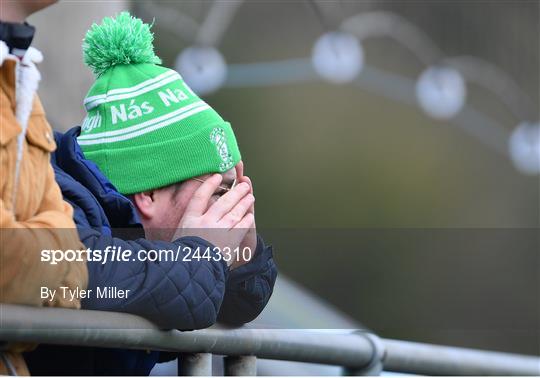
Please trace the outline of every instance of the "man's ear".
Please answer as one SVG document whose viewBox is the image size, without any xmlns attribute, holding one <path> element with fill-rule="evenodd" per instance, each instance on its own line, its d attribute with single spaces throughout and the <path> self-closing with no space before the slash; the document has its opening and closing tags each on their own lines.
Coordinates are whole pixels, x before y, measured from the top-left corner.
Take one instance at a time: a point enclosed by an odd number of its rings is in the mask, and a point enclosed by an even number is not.
<svg viewBox="0 0 540 378">
<path fill-rule="evenodd" d="M 154 218 L 156 211 L 156 203 L 154 197 L 154 191 L 148 191 L 146 192 L 137 193 L 132 196 L 133 202 L 141 217 L 148 219 Z"/>
</svg>

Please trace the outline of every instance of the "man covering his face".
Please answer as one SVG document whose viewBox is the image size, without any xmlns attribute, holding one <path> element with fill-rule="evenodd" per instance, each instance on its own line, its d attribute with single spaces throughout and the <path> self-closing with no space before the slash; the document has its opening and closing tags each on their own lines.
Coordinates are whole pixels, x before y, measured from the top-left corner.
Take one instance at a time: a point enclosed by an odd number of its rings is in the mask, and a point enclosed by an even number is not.
<svg viewBox="0 0 540 378">
<path fill-rule="evenodd" d="M 101 25 L 93 25 L 87 34 L 83 46 L 85 61 L 98 77 L 84 101 L 87 115 L 81 126 L 55 136 L 59 147 L 53 159 L 57 178 L 65 199 L 73 205 L 75 219 L 81 239 L 89 249 L 102 251 L 111 246 L 133 251 L 179 251 L 173 259 L 144 260 L 135 255 L 131 261 L 101 263 L 89 258 L 89 291 L 111 286 L 129 293 L 126 298 L 98 298 L 94 295 L 82 300 L 82 308 L 126 312 L 146 317 L 161 327 L 188 330 L 208 327 L 218 321 L 239 325 L 254 320 L 263 309 L 271 296 L 277 273 L 270 249 L 255 232 L 254 197 L 250 179 L 245 175 L 239 149 L 231 125 L 223 120 L 212 108 L 191 91 L 178 73 L 159 65 L 160 61 L 153 51 L 152 36 L 148 25 L 124 12 L 114 19 L 106 18 Z M 40 347 L 29 359 L 30 372 L 39 375 L 76 374 L 95 375 L 145 375 L 160 358 L 159 353 L 84 348 Z M 62 355 L 62 364 L 53 363 Z"/>
</svg>

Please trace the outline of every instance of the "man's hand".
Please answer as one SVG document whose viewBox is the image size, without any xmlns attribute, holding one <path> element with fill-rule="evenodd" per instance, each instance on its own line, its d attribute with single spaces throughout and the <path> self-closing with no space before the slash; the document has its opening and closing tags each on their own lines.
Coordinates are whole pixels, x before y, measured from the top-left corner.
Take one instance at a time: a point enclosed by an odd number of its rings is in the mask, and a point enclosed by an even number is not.
<svg viewBox="0 0 540 378">
<path fill-rule="evenodd" d="M 257 237 L 255 219 L 255 214 L 254 201 L 247 213 L 253 215 L 253 221 L 252 226 L 248 229 L 246 234 L 244 238 L 240 244 L 240 254 L 238 260 L 235 261 L 232 267 L 233 269 L 240 266 L 245 264 L 253 258 L 256 251 L 257 243 Z M 244 165 L 241 160 L 236 167 L 237 178 L 238 182 L 243 183 L 247 183 L 250 188 L 250 194 L 253 195 L 253 187 L 250 178 L 244 175 Z M 241 252 L 245 249 L 243 248 L 249 248 L 250 253 L 246 255 Z M 250 257 L 246 259 L 243 257 Z"/>
<path fill-rule="evenodd" d="M 251 186 L 244 181 L 222 196 L 209 207 L 208 206 L 210 199 L 222 181 L 222 175 L 214 174 L 207 179 L 195 192 L 187 206 L 174 238 L 185 236 L 198 236 L 218 247 L 222 253 L 230 249 L 232 254 L 227 264 L 236 266 L 239 258 L 234 252 L 240 250 L 240 255 L 242 250 L 240 246 L 249 230 L 253 227 L 254 215 L 251 210 L 255 199 L 251 193 Z"/>
</svg>

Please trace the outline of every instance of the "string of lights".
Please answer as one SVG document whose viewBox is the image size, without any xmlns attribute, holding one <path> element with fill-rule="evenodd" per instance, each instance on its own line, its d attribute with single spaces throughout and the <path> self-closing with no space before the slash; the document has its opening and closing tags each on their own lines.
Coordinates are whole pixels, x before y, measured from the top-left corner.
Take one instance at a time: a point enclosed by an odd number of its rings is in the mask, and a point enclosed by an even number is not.
<svg viewBox="0 0 540 378">
<path fill-rule="evenodd" d="M 182 12 L 160 9 L 160 4 L 145 2 L 145 11 L 156 16 L 160 23 L 184 36 L 192 45 L 184 49 L 177 57 L 175 66 L 195 92 L 204 95 L 226 88 L 261 87 L 302 83 L 322 80 L 337 85 L 351 84 L 398 102 L 418 107 L 427 115 L 436 120 L 452 122 L 484 145 L 511 159 L 518 170 L 525 174 L 540 175 L 540 125 L 537 108 L 511 77 L 495 65 L 476 57 L 445 57 L 442 51 L 424 32 L 402 17 L 393 13 L 380 11 L 366 12 L 344 19 L 335 30 L 330 30 L 332 23 L 325 20 L 325 13 L 317 1 L 308 1 L 325 32 L 315 41 L 311 57 L 241 64 L 229 64 L 217 48 L 243 1 L 236 0 L 228 2 L 214 1 L 203 22 L 199 23 L 185 15 L 175 19 Z M 367 38 L 385 38 L 392 39 L 410 51 L 425 68 L 416 79 L 393 72 L 389 72 L 366 64 L 363 43 Z M 467 85 L 477 85 L 494 94 L 516 119 L 516 125 L 512 130 L 467 103 Z M 181 27 L 179 19 L 188 21 Z"/>
</svg>

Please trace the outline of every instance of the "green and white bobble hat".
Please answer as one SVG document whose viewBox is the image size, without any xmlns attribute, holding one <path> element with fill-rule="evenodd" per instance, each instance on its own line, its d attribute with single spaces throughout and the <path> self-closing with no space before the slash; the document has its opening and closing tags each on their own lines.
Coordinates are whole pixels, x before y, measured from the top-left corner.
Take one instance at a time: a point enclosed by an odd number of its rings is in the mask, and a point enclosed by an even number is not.
<svg viewBox="0 0 540 378">
<path fill-rule="evenodd" d="M 223 120 L 216 111 L 198 97 L 186 84 L 178 73 L 173 70 L 160 66 L 161 60 L 154 54 L 150 26 L 122 11 L 116 18 L 105 18 L 100 25 L 94 24 L 87 33 L 83 45 L 84 62 L 93 70 L 97 78 L 84 100 L 87 115 L 83 122 L 78 142 L 87 158 L 93 161 L 120 192 L 127 195 L 162 187 L 204 174 L 224 172 L 232 168 L 240 161 L 241 157 L 231 125 Z"/>
</svg>

